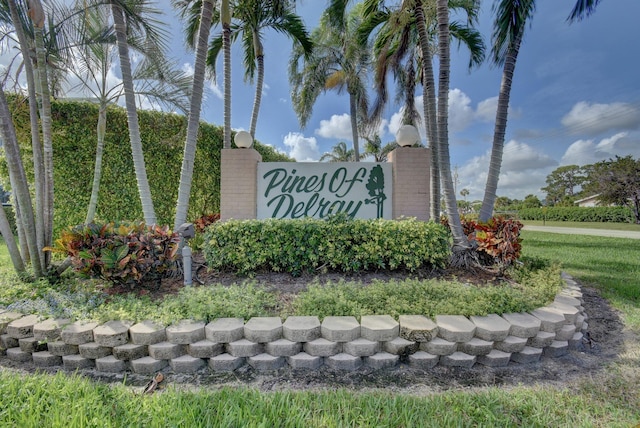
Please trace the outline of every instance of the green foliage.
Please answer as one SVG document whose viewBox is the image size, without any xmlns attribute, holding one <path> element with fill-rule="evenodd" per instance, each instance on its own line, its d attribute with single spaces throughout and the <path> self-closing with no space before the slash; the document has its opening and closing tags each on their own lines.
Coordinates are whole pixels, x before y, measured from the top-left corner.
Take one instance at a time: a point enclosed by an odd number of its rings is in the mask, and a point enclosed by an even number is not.
<svg viewBox="0 0 640 428">
<path fill-rule="evenodd" d="M 297 296 L 291 305 L 295 315 L 315 315 L 321 318 L 328 316 L 353 316 L 387 314 L 396 317 L 402 314 L 420 314 L 430 317 L 440 314 L 463 315 L 486 315 L 492 313 L 500 314 L 514 312 L 525 312 L 548 304 L 560 289 L 562 283 L 558 266 L 544 266 L 543 262 L 525 264 L 511 270 L 520 282 L 517 286 L 506 283 L 481 287 L 470 286 L 461 282 L 429 281 L 410 279 L 402 281 L 377 281 L 365 287 L 360 284 L 342 282 L 326 285 L 315 284 Z"/>
<path fill-rule="evenodd" d="M 612 204 L 629 207 L 633 213 L 635 222 L 640 225 L 640 159 L 635 159 L 631 156 L 621 157 L 617 155 L 615 160 L 603 161 L 595 164 L 591 166 L 589 176 L 590 183 L 588 188 L 595 193 L 597 193 L 600 200 L 603 204 Z"/>
<path fill-rule="evenodd" d="M 540 190 L 547 192 L 546 200 L 548 205 L 556 205 L 560 203 L 566 198 L 575 199 L 575 195 L 578 193 L 578 189 L 587 181 L 586 169 L 576 165 L 567 165 L 559 167 L 550 173 L 546 178 L 547 185 Z"/>
<path fill-rule="evenodd" d="M 630 209 L 626 207 L 567 207 L 556 206 L 549 207 L 522 209 L 518 212 L 519 218 L 523 220 L 537 220 L 587 222 L 602 222 L 625 223 L 631 223 L 635 220 Z"/>
<path fill-rule="evenodd" d="M 202 287 L 183 288 L 177 295 L 165 297 L 161 302 L 154 302 L 146 297 L 138 297 L 131 295 L 123 295 L 115 296 L 107 303 L 93 310 L 90 315 L 90 319 L 102 322 L 115 319 L 123 319 L 139 322 L 145 320 L 151 320 L 167 325 L 186 319 L 210 322 L 217 318 L 232 317 L 248 320 L 252 317 L 277 315 L 276 311 L 278 303 L 275 295 L 252 283 L 247 283 L 240 285 L 226 286 L 218 285 Z"/>
<path fill-rule="evenodd" d="M 261 220 L 227 221 L 223 223 L 215 223 L 207 229 L 203 251 L 208 264 L 212 269 L 231 270 L 247 275 L 262 270 L 290 273 L 296 275 L 322 268 L 346 272 L 356 272 L 380 269 L 405 269 L 412 271 L 425 266 L 443 267 L 448 260 L 450 248 L 449 235 L 445 228 L 437 224 L 422 222 L 412 219 L 400 221 L 386 220 L 350 220 L 342 215 L 325 220 L 310 219 L 284 220 L 269 219 Z"/>
<path fill-rule="evenodd" d="M 80 225 L 63 231 L 52 250 L 63 253 L 71 258 L 72 265 L 77 272 L 86 277 L 99 278 L 115 283 L 138 285 L 144 281 L 159 279 L 173 268 L 179 246 L 180 238 L 178 234 L 170 232 L 168 226 L 162 227 L 155 225 L 147 227 L 144 223 L 121 223 Z"/>
<path fill-rule="evenodd" d="M 55 198 L 54 203 L 54 232 L 56 236 L 65 227 L 79 224 L 84 221 L 90 198 L 97 140 L 98 104 L 87 102 L 52 101 Z M 186 117 L 175 114 L 140 110 L 138 114 L 147 174 L 159 224 L 173 224 L 186 130 Z M 115 106 L 109 106 L 100 192 L 96 216 L 96 221 L 138 220 L 143 218 L 130 148 L 125 109 Z M 188 219 L 193 220 L 205 214 L 219 211 L 220 173 L 220 154 L 222 147 L 222 128 L 201 122 L 195 161 Z M 28 104 L 21 97 L 11 96 L 9 100 L 23 158 L 31 160 L 31 143 Z M 269 147 L 256 142 L 254 147 L 262 156 L 264 161 L 287 161 L 292 160 Z M 6 189 L 10 188 L 6 163 L 0 161 L 0 184 Z M 28 177 L 33 177 L 33 166 L 31 162 L 24 162 Z"/>
</svg>

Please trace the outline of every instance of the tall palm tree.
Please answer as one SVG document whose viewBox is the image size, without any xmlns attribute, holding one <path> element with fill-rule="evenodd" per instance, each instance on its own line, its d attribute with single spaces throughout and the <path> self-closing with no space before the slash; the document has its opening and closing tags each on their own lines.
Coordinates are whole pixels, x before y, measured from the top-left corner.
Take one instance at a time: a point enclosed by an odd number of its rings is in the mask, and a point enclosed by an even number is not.
<svg viewBox="0 0 640 428">
<path fill-rule="evenodd" d="M 35 55 L 36 59 L 35 63 L 38 79 L 36 83 L 39 90 L 40 120 L 42 131 L 44 178 L 43 205 L 43 237 L 45 246 L 50 246 L 52 242 L 53 232 L 53 193 L 54 189 L 53 176 L 53 151 L 51 127 L 51 116 L 50 89 L 48 82 L 45 45 L 44 38 L 45 16 L 44 10 L 39 0 L 29 0 L 29 16 L 33 24 L 34 34 Z M 42 269 L 46 269 L 49 253 L 45 253 L 44 257 L 40 257 Z"/>
<path fill-rule="evenodd" d="M 354 149 L 348 149 L 346 142 L 340 142 L 333 147 L 331 152 L 327 152 L 322 155 L 319 160 L 322 161 L 328 160 L 328 162 L 349 162 L 354 160 Z"/>
<path fill-rule="evenodd" d="M 479 215 L 479 221 L 486 222 L 491 218 L 497 194 L 497 188 L 502 160 L 511 88 L 516 62 L 526 25 L 531 19 L 535 10 L 535 0 L 522 0 L 515 2 L 508 0 L 501 0 L 495 7 L 496 14 L 493 33 L 492 59 L 495 64 L 503 66 L 503 73 L 498 100 L 491 157 L 482 205 Z"/>
<path fill-rule="evenodd" d="M 40 251 L 45 245 L 45 176 L 43 155 L 40 134 L 36 82 L 33 62 L 25 59 L 24 66 L 28 87 L 35 183 L 36 208 L 34 212 L 22 161 L 18 150 L 10 156 L 11 142 L 16 138 L 12 123 L 6 125 L 3 136 L 15 202 L 15 208 L 21 247 L 23 254 L 23 259 L 31 261 L 36 278 L 44 273 L 45 263 Z M 9 10 L 9 15 L 3 18 L 9 25 L 13 24 L 23 58 L 31 58 L 31 48 L 25 29 L 29 27 L 24 8 L 19 8 L 15 0 L 8 0 L 6 4 Z M 6 112 L 10 115 L 2 120 L 9 121 L 11 117 L 7 105 Z"/>
<path fill-rule="evenodd" d="M 195 44 L 195 55 L 193 84 L 190 103 L 187 131 L 183 157 L 174 224 L 174 230 L 186 221 L 192 182 L 197 140 L 204 87 L 205 72 L 208 42 L 214 9 L 214 0 L 202 0 L 197 37 Z"/>
<path fill-rule="evenodd" d="M 221 0 L 220 14 L 222 29 L 223 62 L 224 84 L 224 108 L 223 119 L 224 123 L 223 140 L 223 147 L 227 149 L 231 148 L 231 11 L 230 0 Z"/>
<path fill-rule="evenodd" d="M 153 18 L 151 14 L 158 14 L 159 10 L 149 7 L 150 0 L 137 0 L 133 1 L 121 0 L 109 0 L 112 14 L 119 56 L 125 100 L 129 133 L 134 166 L 144 219 L 146 223 L 150 225 L 156 223 L 156 217 L 146 171 L 137 112 L 127 37 L 127 26 L 134 25 L 145 31 L 149 44 L 161 45 L 165 39 L 164 34 L 158 30 L 160 22 Z"/>
<path fill-rule="evenodd" d="M 300 46 L 304 55 L 308 56 L 311 52 L 313 46 L 303 22 L 300 17 L 293 12 L 292 0 L 239 0 L 231 12 L 235 21 L 231 26 L 231 42 L 241 38 L 244 50 L 245 80 L 252 80 L 256 77 L 256 87 L 249 132 L 254 137 L 261 101 L 264 78 L 264 63 L 263 30 L 271 28 L 287 36 Z M 212 41 L 207 62 L 209 66 L 215 70 L 216 61 L 222 46 L 222 37 L 220 36 Z"/>
<path fill-rule="evenodd" d="M 420 119 L 415 106 L 415 89 L 418 82 L 422 83 L 423 95 L 423 112 L 427 137 L 432 150 L 431 165 L 431 201 L 430 216 L 433 220 L 440 217 L 440 176 L 437 158 L 437 131 L 435 117 L 435 99 L 433 71 L 431 63 L 436 34 L 436 20 L 435 11 L 430 8 L 425 11 L 420 2 L 413 0 L 405 0 L 393 10 L 377 4 L 368 8 L 369 14 L 362 28 L 362 36 L 368 36 L 378 26 L 374 48 L 374 54 L 377 64 L 374 81 L 378 96 L 374 104 L 372 116 L 378 118 L 388 100 L 387 75 L 392 72 L 396 82 L 397 94 L 396 99 L 403 99 L 403 123 L 416 126 Z M 471 25 L 477 22 L 480 2 L 473 0 L 453 0 L 448 2 L 450 8 L 465 13 L 468 18 L 467 25 L 456 21 L 450 22 L 449 29 L 451 36 L 470 50 L 469 68 L 479 65 L 484 59 L 484 44 L 480 35 Z"/>
<path fill-rule="evenodd" d="M 108 74 L 115 59 L 116 42 L 113 25 L 109 22 L 110 8 L 106 5 L 97 5 L 93 8 L 85 9 L 84 0 L 79 0 L 76 4 L 76 13 L 71 15 L 75 18 L 66 25 L 67 39 L 77 41 L 74 45 L 68 48 L 73 52 L 72 59 L 67 66 L 68 72 L 76 76 L 81 81 L 76 87 L 83 92 L 88 93 L 99 102 L 96 153 L 92 189 L 85 222 L 89 223 L 93 221 L 96 213 L 101 176 L 108 107 L 110 103 L 116 102 L 123 94 L 123 83 L 109 86 Z M 129 26 L 128 45 L 143 57 L 132 72 L 135 94 L 148 100 L 184 111 L 188 110 L 186 101 L 190 81 L 184 73 L 176 70 L 162 52 L 156 49 L 147 50 L 146 36 L 135 32 L 136 27 Z"/>
<path fill-rule="evenodd" d="M 470 247 L 468 240 L 463 231 L 459 214 L 451 170 L 448 135 L 448 102 L 450 67 L 450 43 L 449 20 L 449 6 L 447 0 L 437 0 L 437 15 L 439 66 L 438 94 L 437 107 L 438 151 L 438 161 L 441 177 L 446 211 L 454 242 L 453 265 L 467 261 L 464 255 Z"/>
<path fill-rule="evenodd" d="M 349 96 L 349 110 L 351 122 L 354 157 L 356 162 L 360 160 L 359 147 L 359 134 L 366 125 L 368 112 L 367 79 L 370 68 L 370 47 L 357 38 L 357 31 L 362 19 L 362 4 L 358 4 L 338 20 L 334 20 L 328 11 L 323 14 L 319 27 L 314 30 L 311 37 L 314 44 L 312 55 L 305 59 L 302 58 L 304 53 L 299 47 L 295 48 L 289 65 L 289 77 L 292 88 L 293 106 L 302 127 L 306 126 L 312 112 L 315 102 L 320 94 L 328 90 L 346 91 Z"/>
</svg>

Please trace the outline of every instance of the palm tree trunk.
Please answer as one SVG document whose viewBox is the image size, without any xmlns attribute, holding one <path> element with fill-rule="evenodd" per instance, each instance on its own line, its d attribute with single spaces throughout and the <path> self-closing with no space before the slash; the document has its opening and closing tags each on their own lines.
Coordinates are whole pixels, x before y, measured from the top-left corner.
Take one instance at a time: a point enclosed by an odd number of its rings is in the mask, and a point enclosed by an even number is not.
<svg viewBox="0 0 640 428">
<path fill-rule="evenodd" d="M 437 110 L 436 105 L 435 82 L 432 60 L 433 56 L 429 47 L 429 38 L 427 33 L 424 12 L 421 2 L 416 5 L 416 20 L 420 41 L 420 47 L 422 54 L 423 84 L 423 113 L 425 120 L 426 134 L 428 138 L 431 151 L 430 165 L 431 167 L 431 192 L 430 217 L 433 221 L 438 222 L 440 217 L 440 173 L 438 156 L 439 150 L 437 122 L 436 119 Z"/>
<path fill-rule="evenodd" d="M 202 6 L 195 56 L 193 84 L 184 153 L 183 158 L 174 225 L 175 230 L 186 221 L 193 174 L 201 109 L 204 86 L 205 72 L 208 42 L 214 6 L 213 0 L 204 0 Z"/>
<path fill-rule="evenodd" d="M 34 274 L 37 278 L 43 276 L 42 264 L 40 254 L 40 249 L 37 244 L 35 220 L 33 210 L 26 174 L 23 166 L 16 134 L 11 115 L 3 89 L 0 92 L 0 134 L 2 138 L 9 172 L 12 190 L 17 206 L 16 213 L 19 213 L 20 219 L 24 232 L 27 243 L 28 250 L 32 263 Z"/>
<path fill-rule="evenodd" d="M 264 55 L 260 55 L 256 56 L 257 64 L 257 75 L 256 90 L 255 94 L 250 127 L 250 133 L 255 139 L 255 131 L 260 107 L 263 88 L 264 74 Z"/>
<path fill-rule="evenodd" d="M 350 117 L 352 130 L 352 134 L 354 154 L 354 161 L 358 163 L 360 159 L 359 152 L 359 142 L 357 122 L 357 104 L 356 95 L 349 93 L 350 113 Z"/>
<path fill-rule="evenodd" d="M 448 100 L 450 65 L 450 57 L 449 12 L 447 0 L 437 0 L 437 7 L 438 37 L 440 59 L 438 108 L 437 121 L 439 144 L 438 154 L 440 171 L 443 187 L 447 214 L 454 241 L 454 247 L 469 248 L 468 240 L 463 231 L 457 206 L 450 164 L 448 133 Z"/>
<path fill-rule="evenodd" d="M 29 0 L 29 15 L 33 23 L 36 54 L 36 65 L 39 79 L 40 95 L 40 116 L 42 129 L 44 170 L 43 215 L 43 234 L 44 246 L 51 246 L 53 237 L 54 193 L 53 170 L 53 151 L 51 127 L 51 113 L 50 92 L 47 74 L 46 55 L 43 32 L 45 17 L 40 0 Z M 45 271 L 50 259 L 50 253 L 46 251 L 40 259 L 43 271 Z"/>
<path fill-rule="evenodd" d="M 44 165 L 40 134 L 38 107 L 36 88 L 36 83 L 32 61 L 24 61 L 24 66 L 27 83 L 29 101 L 30 123 L 32 146 L 32 152 L 34 168 L 34 186 L 36 203 L 35 212 L 35 221 L 36 239 L 38 248 L 44 248 L 45 244 L 44 207 L 44 191 L 45 187 L 44 176 Z M 18 235 L 23 259 L 28 262 L 30 258 L 27 241 L 19 214 L 18 206 L 15 211 L 18 228 Z M 22 25 L 15 25 L 14 28 L 19 41 L 20 47 L 24 57 L 28 57 L 29 47 Z M 13 23 L 20 23 L 21 21 L 16 4 L 14 0 L 9 0 L 8 3 Z"/>
<path fill-rule="evenodd" d="M 4 207 L 0 207 L 0 232 L 7 247 L 15 272 L 20 275 L 25 273 L 25 268 L 24 263 L 14 237 Z"/>
<path fill-rule="evenodd" d="M 118 49 L 124 90 L 130 141 L 134 166 L 144 219 L 147 224 L 151 225 L 156 223 L 156 218 L 147 177 L 138 121 L 132 75 L 127 42 L 126 27 L 123 11 L 117 0 L 111 0 L 111 6 Z"/>
<path fill-rule="evenodd" d="M 85 220 L 85 224 L 89 224 L 94 220 L 97 207 L 100 186 L 102 163 L 104 148 L 104 141 L 106 132 L 107 112 L 107 102 L 101 101 L 99 109 L 99 112 L 97 128 L 97 134 L 96 157 L 94 167 L 94 173 L 92 185 L 92 190 L 89 204 Z"/>
<path fill-rule="evenodd" d="M 491 157 L 482 205 L 479 215 L 479 222 L 486 222 L 491 218 L 497 196 L 497 189 L 502 161 L 505 136 L 506 130 L 511 87 L 517 58 L 522 38 L 522 30 L 518 35 L 510 46 L 505 58 L 503 73 L 498 100 Z"/>
<path fill-rule="evenodd" d="M 223 37 L 223 48 L 224 56 L 223 60 L 224 76 L 224 108 L 223 119 L 224 123 L 223 146 L 226 149 L 231 148 L 231 42 L 230 38 L 231 34 L 230 24 L 231 22 L 231 14 L 229 0 L 222 0 L 221 5 L 221 17 Z"/>
</svg>

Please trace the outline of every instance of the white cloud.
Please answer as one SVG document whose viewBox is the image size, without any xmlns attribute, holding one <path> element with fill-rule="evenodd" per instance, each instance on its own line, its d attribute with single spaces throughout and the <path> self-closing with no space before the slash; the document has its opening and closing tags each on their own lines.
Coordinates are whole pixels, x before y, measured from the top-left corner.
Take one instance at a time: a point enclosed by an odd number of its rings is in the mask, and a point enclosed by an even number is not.
<svg viewBox="0 0 640 428">
<path fill-rule="evenodd" d="M 573 106 L 570 112 L 562 118 L 561 123 L 570 130 L 573 134 L 582 134 L 593 135 L 612 130 L 632 130 L 640 127 L 640 108 L 631 104 L 618 102 L 607 104 L 589 103 L 584 101 L 580 101 Z"/>
<path fill-rule="evenodd" d="M 307 161 L 316 161 L 319 159 L 320 155 L 316 139 L 315 137 L 305 137 L 302 133 L 291 132 L 284 137 L 283 144 L 289 148 L 288 155 L 298 161 L 304 162 Z"/>
<path fill-rule="evenodd" d="M 449 91 L 448 107 L 449 121 L 449 132 L 454 133 L 462 131 L 468 127 L 474 121 L 475 112 L 471 106 L 471 99 L 462 91 L 456 88 Z"/>
<path fill-rule="evenodd" d="M 484 100 L 478 103 L 476 111 L 476 116 L 480 121 L 490 122 L 495 121 L 495 119 L 497 108 L 498 97 L 496 96 Z"/>
<path fill-rule="evenodd" d="M 526 195 L 531 194 L 542 196 L 540 188 L 545 185 L 546 176 L 557 166 L 557 162 L 547 155 L 526 144 L 511 140 L 504 146 L 503 159 L 498 185 L 498 195 L 512 198 L 523 199 Z M 491 154 L 490 149 L 485 154 L 472 158 L 458 170 L 458 182 L 457 190 L 464 188 L 468 189 L 470 193 L 468 200 L 482 199 L 487 178 Z"/>
<path fill-rule="evenodd" d="M 524 171 L 558 165 L 557 162 L 549 156 L 524 143 L 521 143 L 511 139 L 504 147 L 503 153 L 502 168 L 503 171 Z"/>
<path fill-rule="evenodd" d="M 341 115 L 332 115 L 329 120 L 321 120 L 319 128 L 315 130 L 315 134 L 325 138 L 332 138 L 342 140 L 353 141 L 350 115 L 345 113 Z"/>
<path fill-rule="evenodd" d="M 597 145 L 593 140 L 578 140 L 571 144 L 567 149 L 561 160 L 561 165 L 587 165 L 619 156 L 624 156 L 631 155 L 635 157 L 640 157 L 640 137 L 631 137 L 628 132 L 620 132 L 610 137 L 602 139 Z"/>
</svg>

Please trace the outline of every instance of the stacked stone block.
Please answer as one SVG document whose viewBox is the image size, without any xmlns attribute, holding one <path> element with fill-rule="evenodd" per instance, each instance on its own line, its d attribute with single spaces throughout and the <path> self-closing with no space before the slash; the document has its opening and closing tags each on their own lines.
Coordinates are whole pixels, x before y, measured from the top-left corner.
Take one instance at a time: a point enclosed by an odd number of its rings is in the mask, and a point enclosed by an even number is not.
<svg viewBox="0 0 640 428">
<path fill-rule="evenodd" d="M 314 370 L 324 366 L 338 370 L 355 370 L 363 366 L 378 369 L 391 368 L 403 362 L 417 369 L 429 369 L 437 365 L 469 368 L 476 364 L 492 367 L 504 366 L 511 363 L 526 364 L 535 363 L 542 357 L 558 357 L 582 346 L 582 334 L 588 327 L 579 286 L 569 278 L 565 278 L 567 285 L 548 306 L 526 313 L 466 317 L 462 316 L 439 315 L 433 320 L 421 315 L 402 315 L 397 320 L 387 315 L 362 316 L 360 321 L 350 316 L 325 317 L 322 322 L 315 316 L 292 316 L 283 321 L 277 317 L 255 317 L 246 322 L 240 318 L 221 318 L 208 322 L 185 320 L 166 327 L 150 320 L 135 324 L 121 319 L 102 324 L 51 319 L 44 320 L 34 315 L 25 316 L 7 311 L 0 312 L 0 351 L 11 360 L 46 367 L 63 365 L 68 370 L 92 368 L 105 372 L 120 372 L 128 370 L 146 375 L 170 368 L 174 373 L 195 373 L 202 370 L 229 371 L 248 365 L 259 371 L 272 371 L 287 367 L 297 370 Z"/>
</svg>

